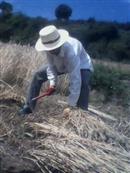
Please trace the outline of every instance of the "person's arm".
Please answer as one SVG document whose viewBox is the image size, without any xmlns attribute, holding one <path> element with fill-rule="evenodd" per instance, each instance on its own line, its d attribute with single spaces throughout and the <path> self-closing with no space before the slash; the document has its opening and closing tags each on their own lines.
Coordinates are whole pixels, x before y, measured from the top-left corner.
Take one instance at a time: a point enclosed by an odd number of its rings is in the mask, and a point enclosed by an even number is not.
<svg viewBox="0 0 130 173">
<path fill-rule="evenodd" d="M 71 106 L 76 106 L 80 95 L 81 85 L 81 81 L 80 66 L 80 58 L 77 56 L 73 54 L 71 55 L 69 55 L 68 60 L 67 67 L 68 65 L 69 77 L 69 88 L 70 94 L 68 100 L 68 104 Z"/>
<path fill-rule="evenodd" d="M 57 78 L 57 71 L 54 65 L 52 57 L 47 56 L 48 62 L 47 73 L 47 77 L 49 81 L 50 85 L 50 87 L 55 87 L 56 86 Z"/>
</svg>

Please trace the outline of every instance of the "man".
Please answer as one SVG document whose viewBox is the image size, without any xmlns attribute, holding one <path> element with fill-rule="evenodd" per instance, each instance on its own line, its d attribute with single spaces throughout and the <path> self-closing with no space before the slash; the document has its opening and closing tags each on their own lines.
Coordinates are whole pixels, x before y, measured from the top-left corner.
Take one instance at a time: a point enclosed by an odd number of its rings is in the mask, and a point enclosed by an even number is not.
<svg viewBox="0 0 130 173">
<path fill-rule="evenodd" d="M 36 100 L 31 100 L 34 98 L 38 96 L 43 82 L 49 80 L 49 87 L 47 91 L 46 90 L 47 95 L 50 95 L 55 91 L 56 87 L 57 77 L 58 75 L 68 73 L 69 75 L 69 88 L 70 94 L 68 100 L 68 106 L 73 107 L 79 107 L 82 109 L 87 110 L 88 108 L 89 89 L 89 85 L 91 74 L 93 70 L 92 62 L 91 61 L 90 57 L 85 50 L 82 45 L 81 42 L 74 38 L 70 36 L 68 32 L 67 31 L 62 29 L 57 29 L 55 26 L 51 25 L 40 30 L 39 35 L 40 36 L 35 46 L 36 50 L 40 52 L 45 51 L 47 55 L 48 63 L 49 64 L 45 67 L 42 66 L 35 74 L 32 81 L 29 91 L 26 105 L 20 111 L 21 114 L 27 114 L 31 113 L 34 109 L 36 104 Z"/>
</svg>

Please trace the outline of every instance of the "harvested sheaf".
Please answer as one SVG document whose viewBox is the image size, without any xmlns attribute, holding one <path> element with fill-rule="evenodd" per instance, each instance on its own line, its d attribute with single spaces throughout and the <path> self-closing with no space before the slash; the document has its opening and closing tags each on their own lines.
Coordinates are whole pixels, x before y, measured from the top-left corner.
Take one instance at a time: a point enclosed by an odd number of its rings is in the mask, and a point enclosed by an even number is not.
<svg viewBox="0 0 130 173">
<path fill-rule="evenodd" d="M 112 145 L 108 144 L 104 142 L 97 142 L 96 140 L 92 140 L 88 138 L 82 137 L 72 132 L 68 132 L 68 130 L 66 129 L 61 128 L 61 129 L 51 125 L 52 124 L 46 124 L 32 123 L 31 125 L 38 135 L 38 133 L 43 134 L 43 136 L 47 135 L 49 137 L 45 138 L 40 138 L 40 139 L 36 141 L 37 145 L 36 149 L 30 150 L 28 154 L 32 157 L 33 161 L 37 163 L 44 173 L 44 169 L 49 169 L 51 167 L 62 172 L 71 173 L 83 173 L 87 172 L 96 173 L 98 172 L 103 173 L 107 173 L 111 172 L 112 173 L 117 172 L 124 173 L 122 172 L 129 173 L 130 167 L 130 154 L 121 147 L 116 147 Z M 89 118 L 88 116 L 88 120 L 89 122 Z"/>
<path fill-rule="evenodd" d="M 17 146 L 17 155 L 22 152 L 22 158 L 19 154 L 20 159 L 24 160 L 24 163 L 27 163 L 27 160 L 35 163 L 35 165 L 39 167 L 42 172 L 50 172 L 58 171 L 68 173 L 84 173 L 88 172 L 97 173 L 97 172 L 104 173 L 113 173 L 117 172 L 122 173 L 129 173 L 130 167 L 130 150 L 129 146 L 130 143 L 129 138 L 120 133 L 116 131 L 109 125 L 100 118 L 91 114 L 90 111 L 86 112 L 79 109 L 70 110 L 67 116 L 56 109 L 58 105 L 58 103 L 52 101 L 56 100 L 57 96 L 53 96 L 50 98 L 46 98 L 46 103 L 48 106 L 48 110 L 43 109 L 41 108 L 37 113 L 30 116 L 24 119 L 20 120 L 15 109 L 18 109 L 13 102 L 12 107 L 7 107 L 3 112 L 1 118 L 1 123 L 3 130 L 3 134 L 1 128 L 1 140 L 7 141 L 11 147 L 13 146 Z M 11 154 L 7 153 L 6 148 L 1 147 L 0 150 L 1 155 L 6 156 Z M 52 110 L 49 106 L 53 105 L 54 110 L 52 116 Z M 59 107 L 59 110 L 64 108 Z M 6 110 L 9 114 L 7 116 Z"/>
<path fill-rule="evenodd" d="M 55 95 L 50 98 L 46 98 L 45 102 L 46 104 L 42 105 L 41 110 L 39 106 L 38 112 L 31 117 L 33 118 L 26 119 L 20 122 L 16 111 L 19 105 L 23 103 L 23 97 L 17 94 L 12 92 L 11 90 L 7 90 L 1 94 L 1 101 L 3 101 L 1 105 L 3 110 L 1 118 L 1 124 L 0 139 L 7 140 L 11 146 L 17 145 L 19 149 L 18 149 L 17 153 L 21 153 L 21 150 L 23 150 L 23 156 L 20 158 L 23 165 L 29 161 L 34 162 L 37 167 L 43 172 L 52 172 L 57 171 L 67 173 L 87 173 L 85 172 L 96 173 L 98 172 L 103 173 L 112 173 L 116 172 L 123 173 L 129 173 L 130 167 L 130 139 L 121 133 L 117 132 L 113 127 L 109 125 L 99 117 L 95 113 L 95 115 L 88 111 L 83 111 L 79 109 L 74 109 L 65 111 L 62 113 L 58 110 L 66 108 L 64 105 L 60 106 L 58 102 L 53 102 L 59 98 Z M 10 153 L 6 154 L 7 151 L 2 146 L 0 149 L 0 155 L 7 157 Z M 10 159 L 14 159 L 15 157 L 10 157 Z M 21 144 L 21 136 L 23 140 Z M 6 110 L 9 114 L 7 116 Z M 51 114 L 53 109 L 53 115 Z M 34 146 L 32 150 L 31 146 Z M 23 147 L 23 145 L 28 145 Z M 10 106 L 7 105 L 10 103 Z M 28 144 L 26 142 L 27 139 Z"/>
<path fill-rule="evenodd" d="M 31 124 L 35 129 L 40 131 L 44 130 L 44 132 L 45 134 L 45 131 L 50 132 L 50 134 L 56 133 L 62 136 L 62 130 L 64 133 L 64 135 L 68 136 L 68 133 L 70 137 L 70 132 L 74 132 L 71 134 L 75 134 L 83 138 L 88 138 L 88 139 L 106 143 L 111 144 L 114 146 L 122 147 L 127 150 L 130 150 L 130 139 L 125 136 L 122 134 L 117 132 L 109 125 L 101 120 L 101 118 L 92 116 L 90 112 L 86 112 L 79 109 L 77 109 L 69 112 L 69 114 L 67 120 L 62 120 L 59 118 L 60 123 L 57 123 L 56 120 L 53 120 L 50 125 L 43 124 Z M 52 122 L 55 125 L 53 126 L 52 127 Z M 65 129 L 67 129 L 68 130 L 64 132 Z M 61 128 L 60 132 L 59 129 L 59 128 Z"/>
<path fill-rule="evenodd" d="M 51 139 L 47 139 L 42 142 L 40 142 L 40 145 L 38 149 L 32 150 L 29 153 L 32 158 L 40 165 L 41 170 L 43 169 L 44 171 L 45 165 L 49 170 L 49 166 L 60 171 L 68 173 L 72 173 L 81 172 L 81 173 L 90 172 L 96 173 L 98 172 L 103 173 L 107 173 L 122 172 L 129 173 L 130 167 L 130 156 L 125 152 L 120 151 L 118 148 L 111 148 L 113 147 L 102 143 L 98 143 L 93 141 L 85 140 L 74 140 L 70 141 L 57 139 L 57 140 L 53 138 Z"/>
<path fill-rule="evenodd" d="M 25 102 L 25 97 L 21 96 L 21 95 L 14 92 L 10 90 L 6 90 L 6 91 L 0 94 L 0 104 L 9 104 L 7 105 L 14 103 L 20 106 L 24 104 Z"/>
</svg>

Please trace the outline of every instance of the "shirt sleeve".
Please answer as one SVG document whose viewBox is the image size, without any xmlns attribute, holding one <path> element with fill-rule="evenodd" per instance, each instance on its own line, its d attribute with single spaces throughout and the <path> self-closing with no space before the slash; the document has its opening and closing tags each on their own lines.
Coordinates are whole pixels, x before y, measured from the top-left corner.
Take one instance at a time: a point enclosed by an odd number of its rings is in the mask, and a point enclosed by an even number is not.
<svg viewBox="0 0 130 173">
<path fill-rule="evenodd" d="M 69 90 L 70 94 L 68 100 L 68 104 L 71 106 L 76 106 L 80 95 L 81 85 L 81 81 L 80 66 L 80 59 L 79 57 L 75 55 L 72 55 L 68 57 L 69 60 L 67 64 L 68 65 L 69 79 Z"/>
<path fill-rule="evenodd" d="M 57 80 L 57 71 L 55 65 L 54 65 L 52 57 L 50 57 L 47 55 L 48 64 L 47 71 L 47 77 L 50 83 L 50 86 L 56 86 Z"/>
</svg>

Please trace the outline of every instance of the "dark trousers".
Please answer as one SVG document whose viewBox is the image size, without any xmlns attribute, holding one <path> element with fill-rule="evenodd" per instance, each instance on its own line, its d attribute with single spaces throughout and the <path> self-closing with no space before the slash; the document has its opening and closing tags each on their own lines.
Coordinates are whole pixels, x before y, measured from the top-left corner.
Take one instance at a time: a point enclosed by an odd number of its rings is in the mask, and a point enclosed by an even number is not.
<svg viewBox="0 0 130 173">
<path fill-rule="evenodd" d="M 32 97 L 33 98 L 39 95 L 39 94 L 42 84 L 48 80 L 47 77 L 47 73 L 46 71 L 47 67 L 42 68 L 44 67 L 41 68 L 34 74 L 33 79 L 30 86 L 27 98 L 27 103 L 32 110 L 34 110 L 34 109 L 36 105 L 36 100 L 34 101 L 32 101 Z M 89 90 L 90 88 L 90 82 L 91 74 L 90 70 L 85 69 L 81 69 L 81 89 L 79 98 L 77 103 L 77 107 L 80 107 L 82 109 L 87 110 L 88 108 Z M 58 75 L 64 74 L 62 73 L 58 73 Z"/>
</svg>

